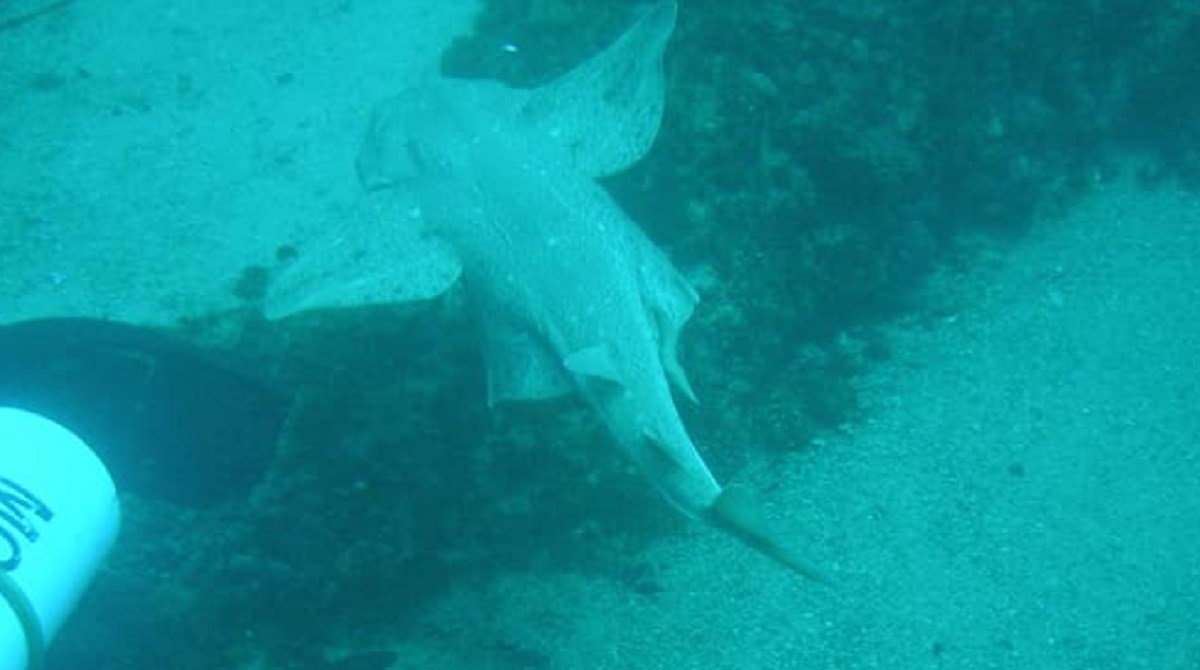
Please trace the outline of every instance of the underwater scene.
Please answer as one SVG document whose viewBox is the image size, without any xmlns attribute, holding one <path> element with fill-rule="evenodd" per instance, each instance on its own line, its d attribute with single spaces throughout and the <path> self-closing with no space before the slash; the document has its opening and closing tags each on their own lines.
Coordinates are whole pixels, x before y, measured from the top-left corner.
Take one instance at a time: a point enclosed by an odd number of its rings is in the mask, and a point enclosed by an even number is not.
<svg viewBox="0 0 1200 670">
<path fill-rule="evenodd" d="M 78 670 L 987 669 L 1200 669 L 1200 94 L 1200 6 L 1191 0 L 838 0 L 236 0 L 0 0 L 0 405 L 43 415 L 78 435 L 110 473 L 120 507 L 120 533 L 59 622 L 45 613 L 33 575 L 55 522 L 7 486 L 21 441 L 0 433 L 0 669 Z M 35 468 L 50 481 L 64 464 L 47 456 Z M 92 556 L 82 539 L 55 566 Z"/>
</svg>

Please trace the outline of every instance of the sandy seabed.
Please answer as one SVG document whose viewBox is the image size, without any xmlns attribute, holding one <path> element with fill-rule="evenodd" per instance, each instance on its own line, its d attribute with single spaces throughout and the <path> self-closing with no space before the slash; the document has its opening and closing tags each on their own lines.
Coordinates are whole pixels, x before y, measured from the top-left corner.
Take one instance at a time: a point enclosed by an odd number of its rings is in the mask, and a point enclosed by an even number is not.
<svg viewBox="0 0 1200 670">
<path fill-rule="evenodd" d="M 451 652 L 455 644 L 490 639 L 518 640 L 559 668 L 1200 668 L 1200 543 L 1193 538 L 1200 521 L 1200 362 L 1196 356 L 1200 313 L 1200 197 L 1165 187 L 1146 190 L 1125 179 L 1102 183 L 1064 218 L 1047 219 L 1003 252 L 981 255 L 979 265 L 934 279 L 923 312 L 891 327 L 894 357 L 859 381 L 867 403 L 866 419 L 779 464 L 752 466 L 735 478 L 773 490 L 777 514 L 808 530 L 809 542 L 835 583 L 832 589 L 805 583 L 726 539 L 703 529 L 658 544 L 646 558 L 660 569 L 661 592 L 650 598 L 582 576 L 513 575 L 481 590 L 452 592 L 430 611 L 428 622 L 457 642 L 430 648 L 417 644 L 407 652 L 446 664 L 470 663 Z"/>
</svg>

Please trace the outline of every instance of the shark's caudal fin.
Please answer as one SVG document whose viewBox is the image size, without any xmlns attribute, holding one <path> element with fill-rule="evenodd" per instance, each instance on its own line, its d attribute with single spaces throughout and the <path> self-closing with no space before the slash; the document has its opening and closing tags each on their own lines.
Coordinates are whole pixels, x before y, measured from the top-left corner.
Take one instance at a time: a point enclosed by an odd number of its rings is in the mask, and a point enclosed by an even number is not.
<svg viewBox="0 0 1200 670">
<path fill-rule="evenodd" d="M 762 515 L 759 507 L 746 490 L 733 486 L 726 486 L 707 510 L 705 519 L 714 526 L 729 533 L 747 545 L 774 559 L 803 577 L 827 585 L 832 584 L 829 580 L 800 557 L 793 547 L 786 543 L 777 529 L 773 528 Z"/>
</svg>

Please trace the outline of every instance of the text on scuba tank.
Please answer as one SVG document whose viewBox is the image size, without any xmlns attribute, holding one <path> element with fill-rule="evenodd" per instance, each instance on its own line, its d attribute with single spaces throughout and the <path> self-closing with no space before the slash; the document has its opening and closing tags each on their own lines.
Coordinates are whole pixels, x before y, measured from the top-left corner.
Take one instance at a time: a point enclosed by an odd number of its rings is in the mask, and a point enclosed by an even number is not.
<svg viewBox="0 0 1200 670">
<path fill-rule="evenodd" d="M 23 545 L 35 543 L 40 536 L 39 521 L 48 522 L 53 519 L 54 514 L 50 507 L 27 489 L 9 478 L 0 476 L 0 570 L 11 572 L 21 564 Z"/>
</svg>

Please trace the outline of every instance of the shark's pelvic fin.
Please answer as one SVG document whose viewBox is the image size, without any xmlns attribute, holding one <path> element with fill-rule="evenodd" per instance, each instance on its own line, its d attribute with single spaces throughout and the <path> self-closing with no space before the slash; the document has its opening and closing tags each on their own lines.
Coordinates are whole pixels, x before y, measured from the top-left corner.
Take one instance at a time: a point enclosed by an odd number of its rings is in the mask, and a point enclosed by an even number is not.
<svg viewBox="0 0 1200 670">
<path fill-rule="evenodd" d="M 547 346 L 526 329 L 495 315 L 488 315 L 483 318 L 486 356 L 488 372 L 488 401 L 490 408 L 505 400 L 539 400 L 552 398 L 567 394 L 573 390 L 572 381 L 563 369 L 559 357 Z"/>
<path fill-rule="evenodd" d="M 726 486 L 707 510 L 706 520 L 716 527 L 729 533 L 747 545 L 774 559 L 803 577 L 827 585 L 831 584 L 827 578 L 803 560 L 793 548 L 783 541 L 778 530 L 772 527 L 762 515 L 759 508 L 747 491 L 735 486 Z"/>
<path fill-rule="evenodd" d="M 614 384 L 623 385 L 624 380 L 609 348 L 604 345 L 596 345 L 572 352 L 563 361 L 564 366 L 571 372 L 581 376 L 602 379 Z"/>
</svg>

